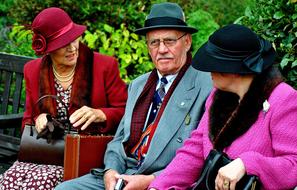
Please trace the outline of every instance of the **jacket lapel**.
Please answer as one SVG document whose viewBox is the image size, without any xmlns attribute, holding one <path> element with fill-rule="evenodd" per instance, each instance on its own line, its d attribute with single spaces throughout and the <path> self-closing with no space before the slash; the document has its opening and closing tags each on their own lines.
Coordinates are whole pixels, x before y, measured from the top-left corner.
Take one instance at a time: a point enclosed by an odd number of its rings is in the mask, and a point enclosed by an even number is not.
<svg viewBox="0 0 297 190">
<path fill-rule="evenodd" d="M 192 68 L 190 68 L 183 77 L 173 93 L 166 107 L 160 120 L 157 128 L 151 143 L 150 147 L 154 148 L 149 148 L 147 156 L 144 162 L 139 169 L 139 173 L 143 171 L 155 162 L 155 161 L 165 148 L 172 138 L 180 128 L 186 116 L 200 91 L 200 87 L 195 86 L 196 77 L 197 73 L 193 72 Z"/>
<path fill-rule="evenodd" d="M 125 142 L 129 139 L 130 135 L 130 131 L 131 121 L 132 116 L 135 105 L 139 97 L 142 92 L 146 82 L 148 78 L 150 73 L 146 73 L 141 80 L 136 83 L 131 83 L 132 87 L 130 85 L 129 87 L 129 91 L 130 91 L 130 88 L 136 88 L 137 86 L 137 90 L 131 90 L 131 92 L 135 92 L 130 94 L 127 101 L 125 113 L 125 118 L 128 120 L 125 120 L 126 126 L 125 124 L 124 132 L 125 136 L 124 137 L 123 142 Z"/>
</svg>

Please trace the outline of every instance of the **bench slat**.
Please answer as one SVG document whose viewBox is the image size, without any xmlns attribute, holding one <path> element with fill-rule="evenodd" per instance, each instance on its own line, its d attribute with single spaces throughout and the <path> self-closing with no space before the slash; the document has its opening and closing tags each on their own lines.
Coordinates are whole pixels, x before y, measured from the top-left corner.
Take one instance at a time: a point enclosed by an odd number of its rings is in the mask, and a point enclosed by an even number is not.
<svg viewBox="0 0 297 190">
<path fill-rule="evenodd" d="M 23 69 L 26 62 L 33 59 L 29 57 L 14 55 L 0 52 L 0 173 L 2 173 L 16 160 L 20 145 L 20 132 L 23 114 L 19 111 L 23 111 L 24 107 L 25 101 L 21 96 L 23 88 Z"/>
</svg>

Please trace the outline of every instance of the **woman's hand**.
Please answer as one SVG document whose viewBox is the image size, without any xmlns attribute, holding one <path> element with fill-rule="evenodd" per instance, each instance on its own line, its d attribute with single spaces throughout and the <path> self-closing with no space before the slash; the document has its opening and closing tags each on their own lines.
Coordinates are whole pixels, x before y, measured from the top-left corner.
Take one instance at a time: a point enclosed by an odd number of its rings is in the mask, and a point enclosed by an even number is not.
<svg viewBox="0 0 297 190">
<path fill-rule="evenodd" d="M 43 114 L 40 114 L 37 118 L 35 122 L 35 127 L 38 133 L 39 133 L 45 129 L 47 121 L 46 115 L 48 114 L 45 113 L 41 113 Z"/>
<path fill-rule="evenodd" d="M 92 122 L 102 122 L 106 121 L 106 116 L 102 110 L 98 109 L 94 109 L 87 106 L 84 106 L 74 112 L 70 117 L 70 121 L 73 125 L 73 127 L 75 127 L 79 126 L 83 124 L 83 125 L 81 128 L 81 130 L 83 130 L 87 128 Z"/>
<path fill-rule="evenodd" d="M 215 185 L 216 183 L 215 189 L 218 190 L 235 190 L 236 183 L 243 177 L 246 171 L 245 168 L 244 164 L 240 158 L 238 158 L 221 168 L 219 170 L 215 180 Z"/>
</svg>

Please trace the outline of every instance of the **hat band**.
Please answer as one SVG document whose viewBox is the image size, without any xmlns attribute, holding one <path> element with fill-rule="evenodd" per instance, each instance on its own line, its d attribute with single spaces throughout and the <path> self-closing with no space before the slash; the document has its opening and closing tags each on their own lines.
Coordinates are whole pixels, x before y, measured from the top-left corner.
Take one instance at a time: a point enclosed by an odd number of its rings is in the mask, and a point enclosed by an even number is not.
<svg viewBox="0 0 297 190">
<path fill-rule="evenodd" d="M 231 61 L 239 61 L 245 58 L 250 54 L 251 54 L 251 51 L 234 51 L 221 48 L 212 43 L 213 42 L 208 41 L 208 42 L 206 46 L 206 50 L 209 55 L 215 58 L 220 60 Z"/>
<path fill-rule="evenodd" d="M 209 55 L 217 59 L 227 61 L 236 61 L 240 62 L 242 61 L 247 68 L 256 73 L 258 73 L 262 72 L 264 64 L 264 59 L 263 61 L 262 53 L 264 53 L 270 51 L 272 47 L 270 43 L 267 41 L 261 38 L 260 40 L 259 38 L 260 45 L 260 49 L 254 52 L 248 51 L 234 51 L 221 48 L 217 46 L 209 41 L 208 42 L 206 46 L 206 50 Z"/>
<path fill-rule="evenodd" d="M 63 27 L 61 29 L 47 37 L 47 41 L 51 41 L 58 38 L 59 37 L 64 34 L 68 32 L 73 26 L 73 22 L 70 22 L 70 23 Z"/>
<path fill-rule="evenodd" d="M 163 25 L 169 25 L 167 26 L 172 25 L 170 26 L 174 25 L 187 26 L 187 25 L 183 20 L 175 18 L 169 17 L 158 17 L 154 18 L 148 19 L 145 21 L 145 27 L 149 27 Z"/>
</svg>

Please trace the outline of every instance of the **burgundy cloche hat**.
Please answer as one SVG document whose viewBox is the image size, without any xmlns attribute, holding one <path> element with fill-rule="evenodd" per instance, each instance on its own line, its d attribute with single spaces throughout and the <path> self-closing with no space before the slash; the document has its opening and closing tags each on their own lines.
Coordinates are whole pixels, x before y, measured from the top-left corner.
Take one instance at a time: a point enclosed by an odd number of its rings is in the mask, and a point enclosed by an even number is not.
<svg viewBox="0 0 297 190">
<path fill-rule="evenodd" d="M 32 49 L 34 50 L 36 55 L 42 55 L 53 51 L 63 47 L 70 43 L 76 39 L 83 34 L 86 29 L 86 26 L 82 25 L 75 24 L 64 10 L 54 7 L 50 7 L 52 8 L 47 8 L 40 12 L 35 18 L 31 26 L 33 32 L 34 32 L 32 40 Z"/>
</svg>

